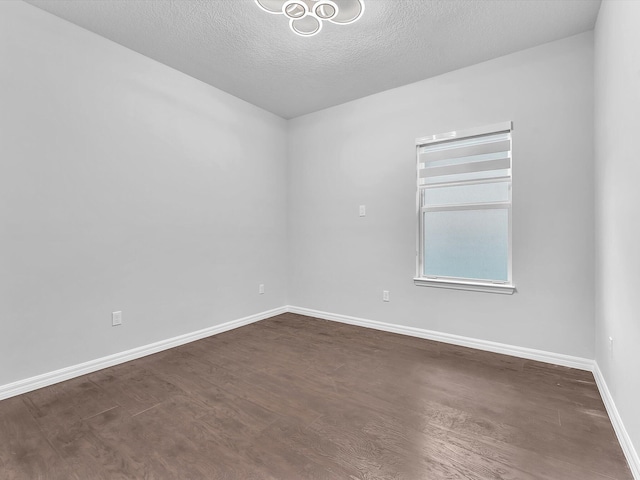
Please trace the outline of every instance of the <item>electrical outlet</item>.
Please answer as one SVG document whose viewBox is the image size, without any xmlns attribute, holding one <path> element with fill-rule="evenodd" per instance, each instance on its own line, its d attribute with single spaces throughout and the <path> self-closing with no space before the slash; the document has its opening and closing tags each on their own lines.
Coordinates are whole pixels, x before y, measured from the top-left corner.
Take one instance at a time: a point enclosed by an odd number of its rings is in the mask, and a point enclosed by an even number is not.
<svg viewBox="0 0 640 480">
<path fill-rule="evenodd" d="M 259 284 L 259 294 L 261 295 L 265 293 L 265 288 L 264 284 Z"/>
<path fill-rule="evenodd" d="M 385 302 L 389 302 L 390 300 L 389 291 L 384 290 L 383 293 L 383 301 Z"/>
<path fill-rule="evenodd" d="M 359 216 L 362 217 L 366 216 L 366 206 L 364 205 L 360 205 L 359 208 Z"/>
<path fill-rule="evenodd" d="M 122 325 L 122 311 L 115 311 L 117 312 L 112 312 L 112 326 L 117 326 Z"/>
</svg>

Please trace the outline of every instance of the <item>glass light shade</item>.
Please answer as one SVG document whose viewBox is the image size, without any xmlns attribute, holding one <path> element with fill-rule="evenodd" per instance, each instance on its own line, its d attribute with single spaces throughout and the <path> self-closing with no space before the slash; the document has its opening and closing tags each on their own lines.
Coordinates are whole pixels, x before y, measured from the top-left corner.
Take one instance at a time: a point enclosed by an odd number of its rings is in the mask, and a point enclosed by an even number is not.
<svg viewBox="0 0 640 480">
<path fill-rule="evenodd" d="M 323 20 L 328 20 L 335 17 L 338 12 L 337 7 L 327 2 L 319 3 L 314 7 L 314 12 L 317 17 Z"/>
<path fill-rule="evenodd" d="M 320 20 L 313 16 L 307 15 L 302 18 L 292 19 L 290 23 L 290 26 L 293 31 L 299 35 L 304 36 L 311 36 L 316 34 L 322 29 L 322 24 Z"/>
<path fill-rule="evenodd" d="M 308 8 L 306 4 L 298 0 L 291 0 L 286 2 L 282 8 L 283 13 L 288 17 L 292 19 L 299 19 L 306 16 L 308 13 Z"/>
</svg>

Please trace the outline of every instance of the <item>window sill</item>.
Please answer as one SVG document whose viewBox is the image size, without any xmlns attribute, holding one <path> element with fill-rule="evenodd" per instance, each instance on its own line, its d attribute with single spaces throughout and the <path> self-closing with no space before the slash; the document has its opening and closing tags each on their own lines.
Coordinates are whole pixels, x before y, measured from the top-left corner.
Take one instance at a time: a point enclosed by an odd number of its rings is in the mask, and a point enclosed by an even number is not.
<svg viewBox="0 0 640 480">
<path fill-rule="evenodd" d="M 515 285 L 505 284 L 498 284 L 482 282 L 476 282 L 470 281 L 435 278 L 414 278 L 414 285 L 421 286 L 452 289 L 493 293 L 512 295 L 516 289 Z"/>
</svg>

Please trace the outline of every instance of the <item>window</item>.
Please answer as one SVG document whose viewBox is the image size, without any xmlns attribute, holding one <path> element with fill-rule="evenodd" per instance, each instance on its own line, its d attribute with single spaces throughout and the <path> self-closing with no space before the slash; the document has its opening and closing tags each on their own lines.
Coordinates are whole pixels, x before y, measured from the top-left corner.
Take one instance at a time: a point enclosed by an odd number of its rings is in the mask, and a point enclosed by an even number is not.
<svg viewBox="0 0 640 480">
<path fill-rule="evenodd" d="M 417 174 L 418 236 L 416 285 L 440 287 L 510 294 L 514 292 L 511 271 L 511 226 L 512 220 L 511 187 L 512 183 L 511 134 L 511 122 L 462 132 L 454 132 L 417 139 Z"/>
</svg>

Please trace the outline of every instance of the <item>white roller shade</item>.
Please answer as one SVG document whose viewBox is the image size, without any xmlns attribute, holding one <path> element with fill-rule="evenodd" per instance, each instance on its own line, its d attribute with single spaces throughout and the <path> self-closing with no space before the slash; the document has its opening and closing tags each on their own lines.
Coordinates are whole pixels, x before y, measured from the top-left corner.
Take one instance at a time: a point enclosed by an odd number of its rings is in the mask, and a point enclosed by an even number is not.
<svg viewBox="0 0 640 480">
<path fill-rule="evenodd" d="M 419 179 L 429 178 L 429 182 L 419 182 L 422 184 L 427 183 L 453 181 L 461 179 L 470 180 L 504 176 L 505 170 L 511 169 L 511 137 L 510 132 L 505 132 L 455 140 L 450 140 L 419 146 Z M 453 175 L 460 178 L 449 177 Z M 496 172 L 493 176 L 491 172 Z"/>
</svg>

